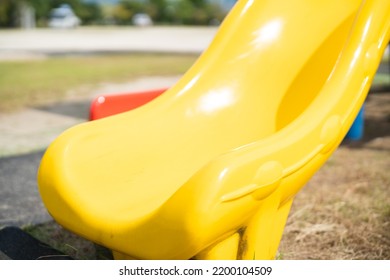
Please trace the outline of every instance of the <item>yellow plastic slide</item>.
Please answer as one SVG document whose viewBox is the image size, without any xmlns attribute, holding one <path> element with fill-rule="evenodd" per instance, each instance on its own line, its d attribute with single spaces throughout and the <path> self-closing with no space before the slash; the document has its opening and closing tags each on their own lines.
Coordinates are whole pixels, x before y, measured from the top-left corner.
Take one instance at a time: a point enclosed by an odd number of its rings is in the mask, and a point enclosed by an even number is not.
<svg viewBox="0 0 390 280">
<path fill-rule="evenodd" d="M 293 198 L 342 141 L 363 103 L 390 35 L 390 0 L 333 0 L 319 1 L 297 0 L 240 0 L 225 20 L 211 45 L 178 83 L 162 95 L 144 106 L 122 114 L 79 125 L 66 131 L 50 145 L 42 160 L 38 175 L 39 189 L 43 200 L 49 212 L 64 227 L 82 236 L 113 250 L 116 258 L 145 259 L 271 259 L 275 256 Z"/>
</svg>

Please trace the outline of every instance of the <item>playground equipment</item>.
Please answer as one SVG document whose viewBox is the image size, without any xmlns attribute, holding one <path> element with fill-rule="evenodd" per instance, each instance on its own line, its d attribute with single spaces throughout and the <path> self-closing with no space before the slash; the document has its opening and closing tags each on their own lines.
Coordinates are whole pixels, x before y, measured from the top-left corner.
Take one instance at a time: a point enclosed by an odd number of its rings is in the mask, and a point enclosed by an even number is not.
<svg viewBox="0 0 390 280">
<path fill-rule="evenodd" d="M 157 97 L 166 91 L 168 89 L 158 89 L 139 92 L 100 95 L 93 100 L 91 104 L 90 111 L 90 120 L 95 120 L 131 110 L 143 105 Z M 364 134 L 364 105 L 363 105 L 346 136 L 346 139 L 356 141 L 361 140 Z"/>
<path fill-rule="evenodd" d="M 91 104 L 90 112 L 89 117 L 90 120 L 95 120 L 113 115 L 131 110 L 143 105 L 157 97 L 167 90 L 167 88 L 157 89 L 144 91 L 140 92 L 136 92 L 117 94 L 101 95 L 95 98 Z"/>
<path fill-rule="evenodd" d="M 338 146 L 346 134 L 363 103 L 390 35 L 390 2 L 386 0 L 307 1 L 303 0 L 286 1 L 280 0 L 266 1 L 240 0 L 225 20 L 211 45 L 180 81 L 162 95 L 135 110 L 79 125 L 66 131 L 50 145 L 42 160 L 38 175 L 39 190 L 49 212 L 64 227 L 95 242 L 112 249 L 116 258 L 144 259 L 271 259 L 275 257 L 293 198 Z"/>
<path fill-rule="evenodd" d="M 365 108 L 364 103 L 353 123 L 346 136 L 346 140 L 347 139 L 355 141 L 361 140 L 364 134 L 364 114 Z"/>
</svg>

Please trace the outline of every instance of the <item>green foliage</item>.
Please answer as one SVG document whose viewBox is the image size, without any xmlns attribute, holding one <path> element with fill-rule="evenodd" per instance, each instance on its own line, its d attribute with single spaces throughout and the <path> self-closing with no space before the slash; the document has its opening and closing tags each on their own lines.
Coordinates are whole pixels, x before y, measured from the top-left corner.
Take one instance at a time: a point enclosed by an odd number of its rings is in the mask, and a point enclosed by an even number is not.
<svg viewBox="0 0 390 280">
<path fill-rule="evenodd" d="M 69 90 L 78 88 L 84 86 L 89 86 L 98 84 L 102 82 L 116 82 L 127 81 L 135 77 L 155 75 L 176 75 L 184 73 L 194 62 L 198 56 L 190 55 L 181 55 L 133 54 L 131 55 L 91 56 L 62 57 L 48 58 L 43 60 L 21 61 L 0 61 L 0 112 L 9 111 L 19 108 L 26 105 L 38 104 L 48 101 L 57 101 L 64 97 Z"/>
<path fill-rule="evenodd" d="M 133 16 L 137 13 L 144 13 L 148 14 L 153 17 L 157 12 L 156 6 L 148 1 L 147 2 L 134 0 L 122 0 L 119 5 L 115 8 L 114 13 L 114 18 L 118 24 L 131 24 L 131 20 Z"/>
<path fill-rule="evenodd" d="M 51 3 L 53 1 L 41 0 L 29 0 L 25 2 L 31 3 L 30 4 L 35 10 L 36 17 L 39 19 L 48 17 L 50 11 L 53 6 Z"/>
<path fill-rule="evenodd" d="M 86 3 L 80 0 L 50 0 L 50 9 L 58 7 L 62 4 L 69 4 L 72 8 L 77 16 L 81 18 L 82 24 L 95 24 L 101 22 L 103 18 L 101 9 L 99 5 L 95 3 Z M 43 1 L 47 2 L 48 1 L 42 0 L 28 0 L 31 1 Z"/>
<path fill-rule="evenodd" d="M 125 0 L 121 0 L 117 8 L 116 8 L 114 17 L 117 23 L 122 24 L 131 24 L 131 19 L 134 14 L 139 13 L 145 13 L 151 16 L 154 22 L 158 23 L 202 25 L 207 25 L 215 21 L 219 22 L 223 20 L 225 14 L 219 6 L 210 4 L 210 2 L 205 0 Z"/>
<path fill-rule="evenodd" d="M 83 24 L 98 24 L 102 22 L 103 20 L 103 15 L 101 7 L 98 4 L 94 3 L 83 3 L 80 7 L 75 13 L 81 18 Z"/>
<path fill-rule="evenodd" d="M 18 5 L 18 1 L 10 0 L 1 0 L 0 3 L 0 27 L 11 27 L 16 25 L 16 18 Z"/>
<path fill-rule="evenodd" d="M 101 22 L 103 17 L 102 12 L 100 6 L 94 3 L 86 3 L 80 0 L 0 0 L 0 27 L 16 27 L 19 20 L 19 10 L 20 6 L 24 3 L 31 5 L 34 9 L 37 23 L 38 26 L 45 26 L 48 20 L 50 13 L 51 9 L 58 7 L 62 4 L 69 4 L 73 9 L 76 15 L 80 17 L 83 24 L 95 24 Z"/>
<path fill-rule="evenodd" d="M 146 13 L 158 24 L 178 24 L 207 25 L 213 22 L 221 22 L 225 16 L 225 12 L 218 5 L 214 5 L 206 0 L 121 0 L 117 6 L 113 10 L 110 16 L 113 18 L 115 23 L 124 25 L 131 24 L 132 17 L 137 13 Z M 48 21 L 51 9 L 58 7 L 62 4 L 69 4 L 72 8 L 77 16 L 81 18 L 82 24 L 98 24 L 104 22 L 102 7 L 95 3 L 87 2 L 80 0 L 0 0 L 0 27 L 10 27 L 17 26 L 19 14 L 18 10 L 22 3 L 29 3 L 35 10 L 36 21 L 38 26 L 46 26 Z"/>
</svg>

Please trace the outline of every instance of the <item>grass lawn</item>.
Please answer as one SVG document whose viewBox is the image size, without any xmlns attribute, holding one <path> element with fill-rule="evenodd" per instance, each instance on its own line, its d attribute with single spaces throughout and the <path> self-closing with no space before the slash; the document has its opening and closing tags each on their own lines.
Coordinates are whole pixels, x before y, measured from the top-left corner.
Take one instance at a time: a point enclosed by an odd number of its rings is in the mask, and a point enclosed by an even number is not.
<svg viewBox="0 0 390 280">
<path fill-rule="evenodd" d="M 0 112 L 5 111 L 9 111 L 20 108 L 27 105 L 38 104 L 46 102 L 59 100 L 65 96 L 68 91 L 83 85 L 91 85 L 102 82 L 119 82 L 128 80 L 139 76 L 156 75 L 174 75 L 184 73 L 193 63 L 198 56 L 192 55 L 130 54 L 128 55 L 92 56 L 56 57 L 41 60 L 19 61 L 0 61 Z"/>
<path fill-rule="evenodd" d="M 14 110 L 29 105 L 35 105 L 53 101 L 58 101 L 65 97 L 70 90 L 83 86 L 92 86 L 98 83 L 107 82 L 120 82 L 127 81 L 140 76 L 157 75 L 175 75 L 183 73 L 196 61 L 197 55 L 142 54 L 128 54 L 126 55 L 92 56 L 52 57 L 47 59 L 23 61 L 0 61 L 0 112 L 5 112 Z M 378 74 L 374 80 L 374 85 L 380 86 L 390 84 L 388 74 Z"/>
<path fill-rule="evenodd" d="M 389 86 L 390 84 L 390 78 L 389 74 L 378 73 L 374 78 L 373 82 L 373 86 Z"/>
</svg>

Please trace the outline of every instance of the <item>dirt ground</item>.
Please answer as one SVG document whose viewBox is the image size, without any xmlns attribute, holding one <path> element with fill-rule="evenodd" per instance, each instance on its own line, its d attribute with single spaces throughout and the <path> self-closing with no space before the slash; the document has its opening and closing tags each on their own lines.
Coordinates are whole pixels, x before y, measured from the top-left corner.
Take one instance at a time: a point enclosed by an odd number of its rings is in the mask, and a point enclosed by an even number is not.
<svg viewBox="0 0 390 280">
<path fill-rule="evenodd" d="M 365 131 L 364 138 L 357 142 L 344 142 L 323 167 L 297 196 L 293 204 L 279 249 L 279 259 L 390 259 L 390 93 L 376 93 L 370 94 L 366 102 L 365 123 Z"/>
<path fill-rule="evenodd" d="M 371 94 L 366 102 L 365 125 L 365 136 L 360 142 L 344 142 L 323 167 L 297 196 L 294 202 L 281 242 L 277 258 L 285 260 L 294 259 L 390 259 L 390 93 Z M 113 258 L 108 251 L 66 231 L 53 222 L 43 225 L 35 226 L 26 230 L 34 236 L 76 259 L 108 259 Z"/>
</svg>

